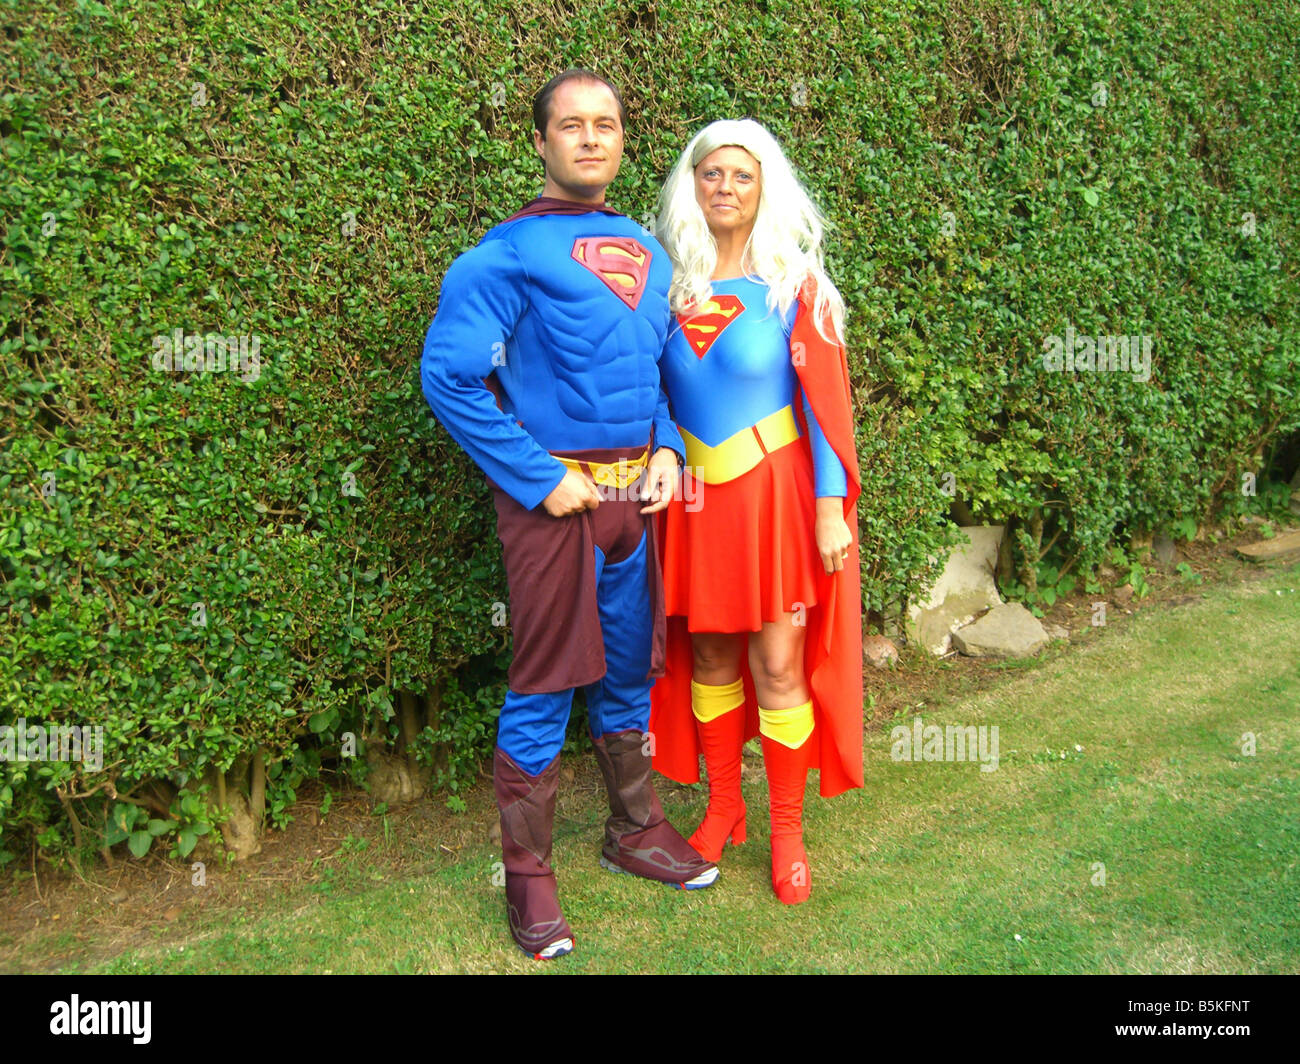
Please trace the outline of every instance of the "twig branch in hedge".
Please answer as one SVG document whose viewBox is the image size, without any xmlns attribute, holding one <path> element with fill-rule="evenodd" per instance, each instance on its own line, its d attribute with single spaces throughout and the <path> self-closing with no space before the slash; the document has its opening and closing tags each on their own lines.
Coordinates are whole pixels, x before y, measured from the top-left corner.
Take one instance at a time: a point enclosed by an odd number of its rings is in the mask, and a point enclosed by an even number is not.
<svg viewBox="0 0 1300 1064">
<path fill-rule="evenodd" d="M 31 854 L 31 868 L 33 879 L 33 885 L 38 899 L 42 905 L 46 905 L 45 900 L 41 894 L 39 884 L 39 880 L 36 869 L 36 858 L 37 844 L 33 836 Z"/>
<path fill-rule="evenodd" d="M 54 790 L 72 827 L 74 847 L 79 854 L 82 847 L 82 826 L 67 795 L 62 787 L 56 786 Z"/>
<path fill-rule="evenodd" d="M 52 508 L 48 500 L 38 486 L 29 482 L 29 484 L 36 496 L 42 503 L 48 512 L 52 512 Z"/>
<path fill-rule="evenodd" d="M 120 794 L 115 795 L 116 800 L 158 812 L 163 816 L 168 816 L 169 812 L 168 808 L 164 806 L 159 808 L 156 800 L 147 795 L 142 799 L 134 797 L 133 794 Z"/>
<path fill-rule="evenodd" d="M 254 751 L 251 772 L 249 805 L 251 813 L 259 830 L 265 819 L 265 784 L 266 778 L 265 771 L 264 752 L 262 747 L 258 746 Z"/>
<path fill-rule="evenodd" d="M 1247 449 L 1247 453 L 1253 454 L 1259 446 L 1273 434 L 1281 423 L 1282 415 L 1272 421 Z M 1230 464 L 1224 474 L 1210 492 L 1211 506 L 1228 481 L 1232 479 L 1240 466 Z M 1244 465 L 1244 461 L 1240 464 Z"/>
<path fill-rule="evenodd" d="M 66 796 L 71 799 L 81 799 L 90 797 L 102 790 L 106 790 L 110 798 L 122 800 L 116 790 L 113 780 L 105 780 L 86 792 L 74 792 L 70 788 Z"/>
</svg>

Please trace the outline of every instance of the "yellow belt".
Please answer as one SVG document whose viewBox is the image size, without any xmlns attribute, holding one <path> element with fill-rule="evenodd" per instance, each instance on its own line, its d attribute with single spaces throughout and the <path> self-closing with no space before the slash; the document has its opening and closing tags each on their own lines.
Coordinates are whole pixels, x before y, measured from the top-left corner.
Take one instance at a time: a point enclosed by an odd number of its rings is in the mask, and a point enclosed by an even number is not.
<svg viewBox="0 0 1300 1064">
<path fill-rule="evenodd" d="M 567 468 L 588 475 L 597 484 L 621 490 L 626 489 L 639 478 L 642 469 L 648 466 L 650 448 L 646 448 L 639 456 L 631 459 L 624 459 L 611 463 L 592 463 L 556 455 L 552 455 Z"/>
<path fill-rule="evenodd" d="M 740 430 L 714 447 L 706 444 L 679 427 L 686 449 L 686 462 L 695 478 L 705 483 L 718 484 L 738 478 L 758 465 L 766 455 L 798 439 L 799 433 L 792 406 L 787 406 L 761 419 L 754 425 Z"/>
</svg>

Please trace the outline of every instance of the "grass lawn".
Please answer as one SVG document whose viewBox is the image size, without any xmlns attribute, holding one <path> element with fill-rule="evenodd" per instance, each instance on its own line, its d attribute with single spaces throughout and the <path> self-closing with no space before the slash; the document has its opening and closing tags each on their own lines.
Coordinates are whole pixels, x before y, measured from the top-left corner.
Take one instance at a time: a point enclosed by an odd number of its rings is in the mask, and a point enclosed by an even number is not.
<svg viewBox="0 0 1300 1064">
<path fill-rule="evenodd" d="M 591 755 L 571 759 L 574 776 L 562 785 L 554 848 L 562 901 L 577 938 L 576 952 L 554 964 L 533 963 L 513 946 L 505 926 L 501 888 L 492 884 L 499 851 L 482 830 L 451 854 L 431 848 L 414 867 L 384 860 L 386 842 L 349 837 L 309 881 L 291 882 L 250 906 L 193 905 L 161 935 L 142 930 L 108 957 L 60 962 L 55 970 L 109 972 L 812 972 L 1295 973 L 1300 967 L 1300 566 L 1206 588 L 1197 602 L 1152 606 L 1047 650 L 1036 661 L 1003 665 L 992 683 L 945 685 L 946 694 L 867 726 L 865 789 L 822 801 L 810 780 L 805 821 L 814 892 L 808 904 L 785 908 L 771 894 L 768 866 L 766 789 L 759 756 L 746 754 L 745 794 L 750 810 L 749 842 L 724 854 L 717 886 L 688 894 L 598 869 L 597 857 L 604 810 Z M 924 724 L 998 727 L 997 770 L 981 772 L 979 762 L 893 761 L 890 730 L 920 715 Z M 704 790 L 658 781 L 668 817 L 688 834 L 704 810 Z M 35 956 L 73 947 L 73 927 L 36 942 L 0 935 L 0 950 L 18 958 L 7 970 L 33 970 Z M 490 820 L 489 789 L 478 815 Z"/>
</svg>

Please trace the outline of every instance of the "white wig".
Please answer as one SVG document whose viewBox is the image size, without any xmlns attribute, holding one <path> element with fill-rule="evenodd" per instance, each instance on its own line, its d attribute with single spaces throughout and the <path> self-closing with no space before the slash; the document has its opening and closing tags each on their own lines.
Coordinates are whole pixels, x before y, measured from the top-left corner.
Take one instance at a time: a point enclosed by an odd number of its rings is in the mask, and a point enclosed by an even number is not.
<svg viewBox="0 0 1300 1064">
<path fill-rule="evenodd" d="M 775 138 L 761 125 L 750 119 L 714 121 L 690 140 L 670 173 L 660 196 L 657 237 L 667 250 L 675 267 L 669 298 L 673 313 L 683 313 L 690 305 L 702 305 L 713 295 L 710 279 L 717 262 L 717 246 L 696 198 L 695 167 L 718 147 L 739 146 L 760 162 L 760 197 L 755 224 L 741 258 L 745 275 L 759 278 L 769 286 L 768 306 L 784 315 L 794 303 L 805 280 L 811 275 L 818 289 L 814 317 L 819 332 L 825 336 L 822 324 L 828 309 L 838 338 L 843 336 L 844 301 L 824 271 L 821 248 L 824 219 L 800 183 Z"/>
</svg>

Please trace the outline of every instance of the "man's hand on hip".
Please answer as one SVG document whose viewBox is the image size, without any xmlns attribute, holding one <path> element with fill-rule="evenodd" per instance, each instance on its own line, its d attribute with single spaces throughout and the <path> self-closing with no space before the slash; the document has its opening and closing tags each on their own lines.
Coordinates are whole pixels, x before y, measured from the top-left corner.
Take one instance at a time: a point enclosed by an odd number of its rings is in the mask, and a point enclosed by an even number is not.
<svg viewBox="0 0 1300 1064">
<path fill-rule="evenodd" d="M 649 461 L 645 478 L 643 496 L 649 504 L 639 509 L 641 514 L 655 513 L 666 508 L 676 491 L 679 474 L 677 454 L 670 448 L 663 447 L 658 449 Z"/>
<path fill-rule="evenodd" d="M 571 469 L 566 469 L 563 479 L 545 498 L 542 505 L 550 516 L 560 517 L 579 513 L 584 510 L 597 508 L 601 502 L 593 481 L 583 474 Z"/>
</svg>

